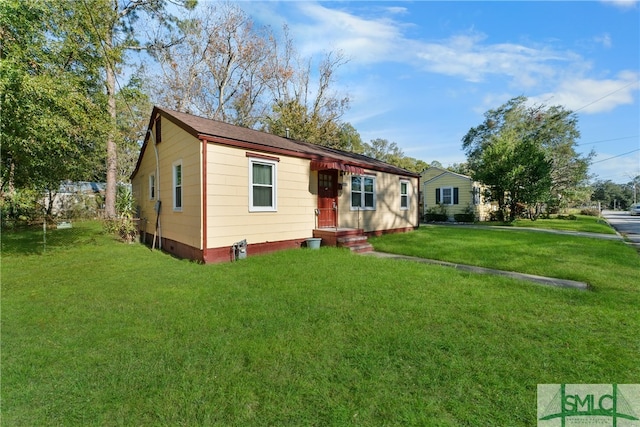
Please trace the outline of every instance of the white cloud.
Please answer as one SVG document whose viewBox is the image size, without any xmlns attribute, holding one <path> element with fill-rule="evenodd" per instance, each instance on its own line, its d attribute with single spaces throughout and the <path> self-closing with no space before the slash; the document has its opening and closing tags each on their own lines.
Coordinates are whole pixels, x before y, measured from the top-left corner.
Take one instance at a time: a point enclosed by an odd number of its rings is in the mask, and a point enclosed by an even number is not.
<svg viewBox="0 0 640 427">
<path fill-rule="evenodd" d="M 594 41 L 599 44 L 606 48 L 611 48 L 613 45 L 611 37 L 608 33 L 607 33 L 602 34 L 602 35 L 594 37 Z"/>
<path fill-rule="evenodd" d="M 395 7 L 388 7 L 384 9 L 390 13 L 399 15 L 401 14 L 405 14 L 408 12 L 406 7 L 399 7 L 393 6 Z"/>
<path fill-rule="evenodd" d="M 561 82 L 553 92 L 546 93 L 530 98 L 533 102 L 543 103 L 549 105 L 561 105 L 570 110 L 578 110 L 585 113 L 592 114 L 610 111 L 620 105 L 632 104 L 640 86 L 638 81 L 639 73 L 632 71 L 625 71 L 618 74 L 617 78 L 609 79 L 569 78 Z"/>
<path fill-rule="evenodd" d="M 483 43 L 486 38 L 484 34 L 476 33 L 468 35 L 457 35 L 437 43 L 416 43 L 417 50 L 417 56 L 422 62 L 422 66 L 429 71 L 449 75 L 462 77 L 471 82 L 483 81 L 488 75 L 496 75 L 509 76 L 520 86 L 529 87 L 535 85 L 542 78 L 548 79 L 555 73 L 553 64 L 557 62 L 565 63 L 575 60 L 575 54 L 558 52 L 548 49 L 539 49 L 516 44 L 503 43 L 499 44 L 489 44 Z"/>
<path fill-rule="evenodd" d="M 296 23 L 290 27 L 295 31 L 295 39 L 301 41 L 301 48 L 303 55 L 311 55 L 329 50 L 342 50 L 353 62 L 369 63 L 381 61 L 393 55 L 398 40 L 402 39 L 400 28 L 395 22 L 384 18 L 372 20 L 365 19 L 340 10 L 326 8 L 318 4 L 309 2 L 301 2 L 295 4 L 306 17 L 311 19 L 311 23 Z"/>
<path fill-rule="evenodd" d="M 308 56 L 331 50 L 341 50 L 350 61 L 348 67 L 352 69 L 393 62 L 426 72 L 461 78 L 471 83 L 499 80 L 503 92 L 485 100 L 477 112 L 491 108 L 516 95 L 527 95 L 532 101 L 549 105 L 562 105 L 569 109 L 589 113 L 612 111 L 616 106 L 633 103 L 637 94 L 639 73 L 630 71 L 622 72 L 614 77 L 604 78 L 590 77 L 593 65 L 578 53 L 541 44 L 527 43 L 489 43 L 486 34 L 473 31 L 438 40 L 425 40 L 408 37 L 406 30 L 414 25 L 396 20 L 399 13 L 404 13 L 404 8 L 378 8 L 374 19 L 349 13 L 346 9 L 329 8 L 315 2 L 294 2 L 291 7 L 296 7 L 303 19 L 290 25 L 303 55 Z M 611 36 L 604 32 L 593 39 L 606 48 L 612 45 Z M 379 86 L 370 86 L 361 78 L 356 82 L 363 94 L 368 86 L 370 90 L 379 90 Z M 365 117 L 377 114 L 370 110 Z M 505 96 L 510 91 L 512 96 Z"/>
<path fill-rule="evenodd" d="M 638 0 L 601 0 L 601 2 L 615 7 L 627 10 L 631 9 L 636 8 L 638 4 Z"/>
<path fill-rule="evenodd" d="M 292 24 L 291 28 L 295 31 L 294 38 L 299 41 L 303 55 L 307 56 L 330 50 L 342 50 L 354 65 L 369 65 L 382 62 L 404 63 L 433 73 L 461 77 L 470 82 L 480 82 L 491 76 L 508 76 L 513 84 L 524 87 L 533 87 L 542 80 L 552 79 L 560 65 L 565 68 L 583 60 L 577 54 L 543 47 L 531 47 L 520 44 L 506 43 L 494 44 L 486 43 L 487 36 L 478 32 L 453 35 L 445 40 L 429 41 L 407 38 L 403 30 L 412 26 L 384 16 L 372 20 L 351 14 L 343 10 L 331 9 L 312 2 L 295 3 L 299 10 L 309 21 Z"/>
</svg>

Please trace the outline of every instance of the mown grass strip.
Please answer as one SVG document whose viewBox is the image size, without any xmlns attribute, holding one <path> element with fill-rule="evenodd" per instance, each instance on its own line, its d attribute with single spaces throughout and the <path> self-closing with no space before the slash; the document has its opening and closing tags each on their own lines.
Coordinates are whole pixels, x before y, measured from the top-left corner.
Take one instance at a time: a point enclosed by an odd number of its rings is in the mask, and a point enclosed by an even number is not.
<svg viewBox="0 0 640 427">
<path fill-rule="evenodd" d="M 571 216 L 573 219 L 568 219 L 568 215 L 563 219 L 559 219 L 558 214 L 547 219 L 538 219 L 534 222 L 529 219 L 519 219 L 511 223 L 495 222 L 486 222 L 481 224 L 489 226 L 507 226 L 517 228 L 533 228 L 582 232 L 605 234 L 615 234 L 615 230 L 602 218 L 580 214 Z"/>
</svg>

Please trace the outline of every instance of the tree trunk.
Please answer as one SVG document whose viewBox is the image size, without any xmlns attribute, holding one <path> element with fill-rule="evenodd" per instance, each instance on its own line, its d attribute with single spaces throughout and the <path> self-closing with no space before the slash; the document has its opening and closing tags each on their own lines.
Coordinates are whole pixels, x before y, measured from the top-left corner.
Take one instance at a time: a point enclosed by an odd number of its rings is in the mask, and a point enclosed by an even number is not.
<svg viewBox="0 0 640 427">
<path fill-rule="evenodd" d="M 116 109 L 115 86 L 115 71 L 111 65 L 107 61 L 106 70 L 106 88 L 108 99 L 108 110 L 111 120 L 111 128 L 109 131 L 106 143 L 107 154 L 106 163 L 106 178 L 105 201 L 105 210 L 104 214 L 106 219 L 112 219 L 116 217 L 116 204 L 117 154 L 115 138 Z"/>
<path fill-rule="evenodd" d="M 513 201 L 509 203 L 509 211 L 510 209 L 509 216 L 509 222 L 513 222 L 516 220 L 517 212 L 517 202 Z"/>
</svg>

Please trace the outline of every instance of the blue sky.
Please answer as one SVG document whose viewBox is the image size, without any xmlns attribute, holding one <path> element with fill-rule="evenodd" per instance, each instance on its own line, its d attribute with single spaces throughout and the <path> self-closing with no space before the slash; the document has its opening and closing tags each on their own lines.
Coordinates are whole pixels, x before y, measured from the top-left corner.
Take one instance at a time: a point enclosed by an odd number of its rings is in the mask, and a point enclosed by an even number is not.
<svg viewBox="0 0 640 427">
<path fill-rule="evenodd" d="M 339 70 L 335 88 L 351 98 L 351 108 L 343 118 L 356 128 L 365 142 L 379 137 L 397 143 L 407 155 L 429 162 L 437 160 L 445 166 L 465 161 L 461 140 L 468 130 L 482 122 L 484 112 L 499 106 L 514 96 L 523 95 L 538 103 L 563 106 L 578 113 L 581 135 L 579 150 L 587 154 L 592 149 L 597 153 L 590 171 L 599 178 L 621 183 L 640 173 L 640 5 L 635 1 L 506 2 L 364 1 L 348 2 L 265 1 L 239 3 L 255 22 L 269 25 L 278 32 L 286 22 L 299 54 L 319 58 L 327 51 L 342 51 L 350 61 Z"/>
</svg>

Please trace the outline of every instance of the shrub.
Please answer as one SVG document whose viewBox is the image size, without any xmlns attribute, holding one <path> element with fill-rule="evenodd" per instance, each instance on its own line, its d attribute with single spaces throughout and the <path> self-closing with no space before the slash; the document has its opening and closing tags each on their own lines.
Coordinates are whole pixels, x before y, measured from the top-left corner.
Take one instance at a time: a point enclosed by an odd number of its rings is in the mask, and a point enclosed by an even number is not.
<svg viewBox="0 0 640 427">
<path fill-rule="evenodd" d="M 434 207 L 428 208 L 425 214 L 425 221 L 430 222 L 444 222 L 448 221 L 448 217 L 447 210 L 446 206 L 441 204 L 437 206 L 439 207 Z"/>
<path fill-rule="evenodd" d="M 489 215 L 490 222 L 491 221 L 504 222 L 505 220 L 505 214 L 503 210 L 497 210 L 495 211 L 491 211 Z"/>
<path fill-rule="evenodd" d="M 426 213 L 425 216 L 425 221 L 430 222 L 444 222 L 448 221 L 448 217 L 446 214 L 434 213 Z"/>
<path fill-rule="evenodd" d="M 34 190 L 24 189 L 19 189 L 14 192 L 7 193 L 0 197 L 0 216 L 2 220 L 2 227 L 10 227 L 18 223 L 26 223 L 33 221 L 40 220 L 43 215 L 41 200 L 42 195 L 38 192 Z"/>
<path fill-rule="evenodd" d="M 586 209 L 582 209 L 580 212 L 581 215 L 585 215 L 598 217 L 600 216 L 600 212 L 599 209 L 595 208 L 584 208 Z"/>
<path fill-rule="evenodd" d="M 474 222 L 475 220 L 475 214 L 461 213 L 459 214 L 454 214 L 454 218 L 456 222 Z"/>
<path fill-rule="evenodd" d="M 131 190 L 127 187 L 121 186 L 118 187 L 116 203 L 116 209 L 118 213 L 118 218 L 105 220 L 104 225 L 104 230 L 110 234 L 116 234 L 125 242 L 130 243 L 134 241 L 138 233 L 138 229 L 134 215 L 133 198 Z"/>
<path fill-rule="evenodd" d="M 577 216 L 576 216 L 572 214 L 566 216 L 564 215 L 557 215 L 556 219 L 563 220 L 577 220 Z"/>
</svg>

